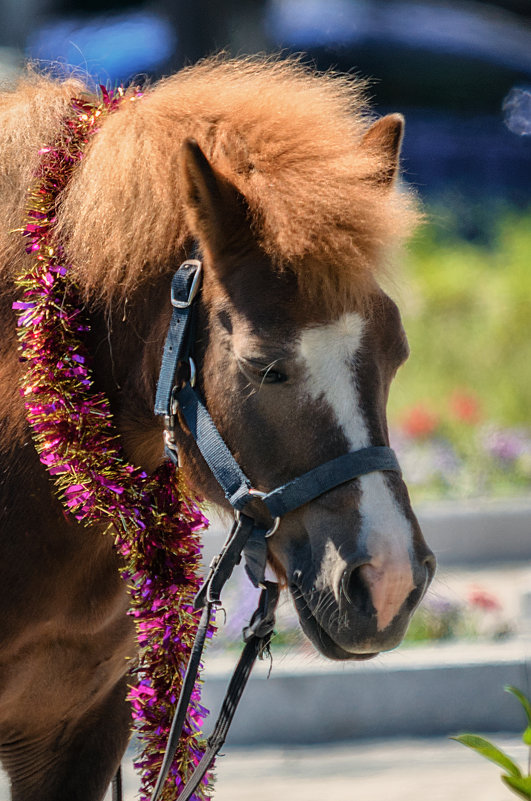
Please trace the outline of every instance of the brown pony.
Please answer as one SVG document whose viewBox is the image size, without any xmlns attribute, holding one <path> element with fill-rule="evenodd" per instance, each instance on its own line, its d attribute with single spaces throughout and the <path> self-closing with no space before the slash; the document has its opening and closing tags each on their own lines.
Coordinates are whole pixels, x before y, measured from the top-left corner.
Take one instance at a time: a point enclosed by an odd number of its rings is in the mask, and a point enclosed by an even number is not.
<svg viewBox="0 0 531 801">
<path fill-rule="evenodd" d="M 371 445 L 387 445 L 386 404 L 390 381 L 409 352 L 398 309 L 376 283 L 390 253 L 411 230 L 417 215 L 409 196 L 394 187 L 403 126 L 401 115 L 390 115 L 370 124 L 359 80 L 311 72 L 295 62 L 212 59 L 147 88 L 139 103 L 125 103 L 104 121 L 60 201 L 58 226 L 91 322 L 90 344 L 97 387 L 107 392 L 127 458 L 151 472 L 163 459 L 162 422 L 152 413 L 156 381 L 170 313 L 169 288 L 172 272 L 197 242 L 205 261 L 197 352 L 199 391 L 229 448 L 256 487 L 265 491 L 345 452 Z M 2 273 L 0 363 L 1 541 L 0 758 L 11 779 L 13 801 L 95 801 L 102 798 L 130 737 L 130 713 L 125 701 L 127 664 L 136 647 L 111 539 L 66 518 L 33 446 L 18 393 L 19 367 L 15 330 L 13 278 L 27 259 L 20 237 L 10 232 L 22 223 L 27 188 L 38 165 L 38 148 L 56 140 L 72 96 L 88 91 L 78 80 L 57 81 L 32 73 L 0 97 L 0 262 Z M 375 472 L 344 484 L 286 516 L 269 543 L 269 561 L 292 593 L 305 632 L 321 652 L 333 659 L 364 659 L 396 646 L 433 573 L 434 559 L 424 541 L 399 474 Z M 181 469 L 188 483 L 204 497 L 223 506 L 226 502 L 184 424 L 177 433 Z"/>
</svg>

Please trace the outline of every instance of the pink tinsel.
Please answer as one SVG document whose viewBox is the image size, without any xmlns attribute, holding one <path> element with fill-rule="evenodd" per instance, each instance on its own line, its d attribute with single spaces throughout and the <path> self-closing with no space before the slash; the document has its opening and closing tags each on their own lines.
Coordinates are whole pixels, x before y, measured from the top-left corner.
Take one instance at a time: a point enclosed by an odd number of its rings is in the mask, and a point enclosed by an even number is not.
<svg viewBox="0 0 531 801">
<path fill-rule="evenodd" d="M 199 620 L 191 604 L 199 586 L 200 532 L 208 523 L 195 503 L 184 495 L 173 466 L 166 463 L 151 477 L 124 461 L 106 397 L 94 390 L 90 369 L 90 357 L 79 338 L 88 330 L 77 301 L 75 286 L 70 282 L 60 243 L 54 240 L 56 202 L 103 117 L 124 102 L 137 102 L 141 92 L 108 91 L 101 87 L 102 99 L 72 99 L 72 116 L 66 120 L 57 144 L 41 148 L 40 168 L 30 195 L 25 227 L 26 251 L 34 258 L 31 270 L 16 279 L 23 297 L 12 305 L 19 314 L 19 334 L 24 372 L 22 389 L 27 415 L 41 460 L 53 477 L 64 506 L 79 522 L 89 525 L 106 523 L 126 564 L 122 571 L 131 597 L 131 613 L 136 623 L 139 653 L 132 670 L 138 680 L 129 693 L 135 727 L 144 750 L 136 765 L 142 775 L 141 799 L 149 799 L 160 766 L 176 701 Z M 174 799 L 205 750 L 200 731 L 206 711 L 200 704 L 200 688 L 196 685 L 179 748 L 163 793 L 164 801 Z M 192 798 L 199 801 L 209 795 L 207 778 Z"/>
</svg>

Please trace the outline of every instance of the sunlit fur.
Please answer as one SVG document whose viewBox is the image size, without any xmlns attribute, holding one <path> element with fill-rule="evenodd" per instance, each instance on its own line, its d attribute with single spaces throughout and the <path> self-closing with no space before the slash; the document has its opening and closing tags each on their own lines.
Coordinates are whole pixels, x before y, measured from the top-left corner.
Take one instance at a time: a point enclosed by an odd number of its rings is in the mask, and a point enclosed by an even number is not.
<svg viewBox="0 0 531 801">
<path fill-rule="evenodd" d="M 403 122 L 393 114 L 370 126 L 359 81 L 316 74 L 293 62 L 226 61 L 213 59 L 148 88 L 142 100 L 125 103 L 102 123 L 58 206 L 61 237 L 85 296 L 95 388 L 107 395 L 126 459 L 150 472 L 163 460 L 162 421 L 153 414 L 156 379 L 170 315 L 169 279 L 194 238 L 202 245 L 204 274 L 196 346 L 199 388 L 221 435 L 257 488 L 275 487 L 348 450 L 348 381 L 339 376 L 337 404 L 318 402 L 308 394 L 293 352 L 301 330 L 317 326 L 347 337 L 337 353 L 342 365 L 349 350 L 356 363 L 356 388 L 350 402 L 360 401 L 372 444 L 387 444 L 385 408 L 388 386 L 407 349 L 397 309 L 375 285 L 388 249 L 410 231 L 417 217 L 407 196 L 396 190 L 395 177 Z M 14 90 L 0 93 L 0 482 L 0 606 L 3 615 L 0 729 L 0 757 L 12 780 L 14 801 L 99 801 L 118 764 L 130 735 L 130 711 L 125 700 L 128 669 L 135 654 L 133 624 L 111 537 L 103 537 L 99 528 L 80 526 L 65 515 L 30 439 L 20 395 L 13 275 L 29 266 L 20 234 L 28 188 L 38 165 L 40 147 L 55 142 L 71 110 L 70 98 L 85 91 L 80 81 L 57 82 L 30 72 Z M 385 478 L 414 531 L 412 561 L 416 588 L 397 611 L 401 590 L 393 590 L 388 604 L 390 580 L 372 582 L 373 600 L 388 627 L 378 629 L 371 599 L 357 573 L 370 557 L 377 570 L 396 546 L 383 551 L 367 532 L 367 553 L 359 553 L 358 541 L 378 499 L 352 481 L 285 517 L 270 544 L 271 560 L 289 583 L 304 629 L 322 652 L 334 659 L 364 658 L 398 643 L 434 569 L 426 566 L 429 554 L 399 476 Z M 184 425 L 175 429 L 184 478 L 204 497 L 223 504 L 224 496 Z M 279 343 L 286 351 L 288 381 L 268 386 L 260 372 L 254 394 L 236 356 L 253 357 Z M 354 315 L 344 332 L 336 324 L 343 312 L 363 316 L 363 335 Z M 384 504 L 372 529 L 388 528 L 391 504 Z M 313 366 L 326 353 L 311 341 Z"/>
<path fill-rule="evenodd" d="M 179 149 L 184 138 L 194 136 L 211 163 L 237 186 L 247 200 L 254 230 L 269 256 L 280 266 L 288 264 L 300 274 L 301 288 L 326 299 L 355 294 L 358 300 L 376 272 L 384 266 L 386 252 L 411 231 L 417 216 L 408 194 L 388 191 L 373 178 L 390 167 L 381 148 L 361 147 L 361 140 L 371 123 L 364 97 L 364 83 L 352 77 L 318 74 L 293 60 L 234 59 L 212 58 L 148 87 L 141 102 L 124 103 L 119 111 L 106 120 L 71 183 L 60 210 L 60 221 L 69 255 L 82 286 L 90 296 L 107 300 L 118 294 L 124 297 L 179 258 L 190 233 L 186 222 L 178 171 Z M 0 261 L 9 272 L 20 268 L 20 248 L 8 231 L 19 225 L 25 191 L 37 162 L 39 147 L 54 140 L 67 110 L 69 98 L 84 91 L 79 81 L 58 82 L 30 73 L 15 90 L 0 95 Z"/>
</svg>

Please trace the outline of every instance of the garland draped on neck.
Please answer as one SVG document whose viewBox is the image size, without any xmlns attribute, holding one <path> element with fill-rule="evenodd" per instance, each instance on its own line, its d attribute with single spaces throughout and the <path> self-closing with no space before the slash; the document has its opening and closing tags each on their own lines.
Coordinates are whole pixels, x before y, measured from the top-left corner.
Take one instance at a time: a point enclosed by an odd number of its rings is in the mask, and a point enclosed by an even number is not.
<svg viewBox="0 0 531 801">
<path fill-rule="evenodd" d="M 136 624 L 139 655 L 132 668 L 138 680 L 130 689 L 128 698 L 143 751 L 135 765 L 142 775 L 140 799 L 149 800 L 162 759 L 170 725 L 198 622 L 192 603 L 199 586 L 200 532 L 208 523 L 193 500 L 188 499 L 172 465 L 165 463 L 150 477 L 124 460 L 106 396 L 94 389 L 89 356 L 81 339 L 88 329 L 65 263 L 63 249 L 53 236 L 58 202 L 91 137 L 97 132 L 101 120 L 123 103 L 140 101 L 141 91 L 108 91 L 101 87 L 101 99 L 72 99 L 69 119 L 65 119 L 56 143 L 42 148 L 39 169 L 29 193 L 27 218 L 21 231 L 26 241 L 26 251 L 33 256 L 31 269 L 16 279 L 23 296 L 12 305 L 17 310 L 23 377 L 21 390 L 40 459 L 53 478 L 61 501 L 77 521 L 88 525 L 105 524 L 124 563 L 121 572 L 131 597 L 131 612 Z M 201 728 L 206 712 L 200 703 L 200 686 L 196 685 L 181 742 L 164 790 L 163 801 L 175 799 L 204 751 Z M 200 801 L 209 796 L 208 777 L 192 799 Z"/>
</svg>

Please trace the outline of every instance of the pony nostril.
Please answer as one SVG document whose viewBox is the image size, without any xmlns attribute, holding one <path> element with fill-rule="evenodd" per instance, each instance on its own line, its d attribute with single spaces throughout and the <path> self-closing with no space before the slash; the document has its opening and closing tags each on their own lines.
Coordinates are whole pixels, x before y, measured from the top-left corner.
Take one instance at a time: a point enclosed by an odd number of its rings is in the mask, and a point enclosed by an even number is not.
<svg viewBox="0 0 531 801">
<path fill-rule="evenodd" d="M 354 567 L 347 567 L 343 574 L 341 582 L 341 592 L 345 600 L 360 613 L 367 616 L 373 613 L 373 606 L 371 600 L 370 590 L 365 580 L 362 570 L 363 565 L 359 565 Z"/>
</svg>

